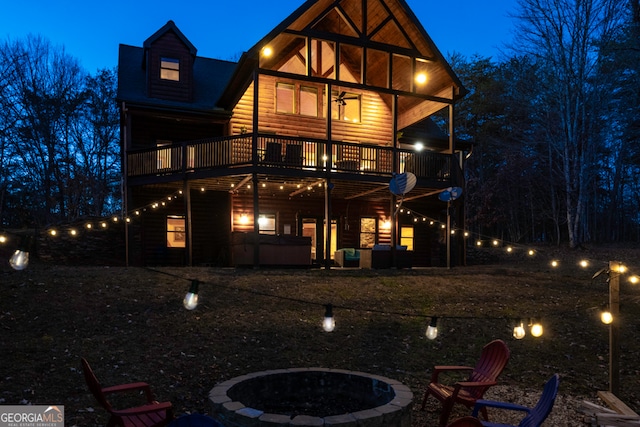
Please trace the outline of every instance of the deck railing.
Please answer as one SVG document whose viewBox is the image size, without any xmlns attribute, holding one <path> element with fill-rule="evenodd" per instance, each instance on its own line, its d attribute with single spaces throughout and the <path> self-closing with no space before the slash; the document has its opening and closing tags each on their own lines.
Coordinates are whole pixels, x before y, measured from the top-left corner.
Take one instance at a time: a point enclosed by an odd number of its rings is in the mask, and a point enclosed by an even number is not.
<svg viewBox="0 0 640 427">
<path fill-rule="evenodd" d="M 305 138 L 299 138 L 262 134 L 256 135 L 254 144 L 254 135 L 247 134 L 234 136 L 211 138 L 127 152 L 127 172 L 129 177 L 176 174 L 200 170 L 246 166 L 260 166 L 270 168 L 280 168 L 310 170 L 329 170 L 337 174 L 352 173 L 374 175 L 391 176 L 393 172 L 394 151 L 393 147 L 361 143 L 353 143 Z M 450 176 L 452 155 L 425 151 L 417 153 L 411 150 L 396 149 L 396 172 L 412 172 L 419 178 L 425 178 L 448 181 Z M 461 175 L 460 168 L 454 162 L 454 174 Z"/>
</svg>

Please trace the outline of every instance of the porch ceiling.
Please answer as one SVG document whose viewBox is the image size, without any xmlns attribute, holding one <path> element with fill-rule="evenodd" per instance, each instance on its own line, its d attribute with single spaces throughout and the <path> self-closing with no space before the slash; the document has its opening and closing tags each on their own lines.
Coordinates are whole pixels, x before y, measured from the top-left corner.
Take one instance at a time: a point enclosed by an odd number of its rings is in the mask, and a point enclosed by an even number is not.
<svg viewBox="0 0 640 427">
<path fill-rule="evenodd" d="M 259 197 L 272 197 L 289 199 L 320 198 L 325 198 L 325 179 L 314 177 L 300 177 L 265 175 L 258 175 Z M 378 182 L 367 182 L 344 179 L 332 179 L 333 187 L 331 194 L 332 199 L 381 201 L 379 200 L 390 200 L 391 195 L 388 184 L 389 180 L 382 180 Z M 210 191 L 226 191 L 237 194 L 251 196 L 253 192 L 251 175 L 234 175 L 229 176 L 201 179 L 190 181 L 190 185 L 193 190 Z M 417 186 L 405 196 L 405 200 L 419 199 L 437 194 L 443 189 L 432 186 Z M 176 183 L 176 187 L 171 191 L 176 191 L 182 188 L 181 183 Z"/>
</svg>

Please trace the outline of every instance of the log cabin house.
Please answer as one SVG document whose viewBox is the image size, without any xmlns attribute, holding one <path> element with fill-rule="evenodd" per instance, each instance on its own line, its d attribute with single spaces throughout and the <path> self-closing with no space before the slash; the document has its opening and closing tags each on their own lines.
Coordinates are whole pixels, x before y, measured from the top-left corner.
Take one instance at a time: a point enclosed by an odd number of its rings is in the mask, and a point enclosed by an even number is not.
<svg viewBox="0 0 640 427">
<path fill-rule="evenodd" d="M 132 219 L 127 228 L 127 262 L 137 265 L 275 265 L 332 266 L 340 249 L 353 248 L 371 266 L 371 249 L 390 249 L 392 266 L 444 266 L 464 263 L 461 237 L 449 231 L 463 224 L 463 199 L 447 204 L 437 194 L 450 187 L 464 187 L 463 164 L 468 147 L 454 138 L 453 114 L 455 103 L 466 91 L 404 0 L 308 0 L 234 62 L 204 58 L 171 20 L 138 47 L 121 45 L 119 51 L 118 102 L 120 107 L 125 209 Z M 392 178 L 408 171 L 416 175 L 416 186 L 404 196 L 396 196 L 388 190 Z M 404 265 L 399 264 L 401 249 L 411 255 Z M 436 125 L 435 113 L 445 128 Z"/>
</svg>

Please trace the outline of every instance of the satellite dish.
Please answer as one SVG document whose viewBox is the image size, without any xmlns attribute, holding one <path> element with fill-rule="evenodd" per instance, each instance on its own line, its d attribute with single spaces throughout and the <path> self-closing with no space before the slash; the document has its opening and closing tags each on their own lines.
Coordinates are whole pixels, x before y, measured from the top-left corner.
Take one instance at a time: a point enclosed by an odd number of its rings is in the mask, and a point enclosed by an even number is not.
<svg viewBox="0 0 640 427">
<path fill-rule="evenodd" d="M 444 202 L 448 202 L 453 201 L 457 199 L 461 196 L 462 192 L 463 191 L 461 187 L 449 187 L 441 192 L 439 195 L 439 199 Z"/>
<path fill-rule="evenodd" d="M 409 192 L 415 187 L 416 183 L 416 177 L 413 173 L 409 172 L 404 173 L 395 175 L 391 180 L 389 184 L 389 188 L 392 193 L 397 196 L 401 196 Z"/>
</svg>

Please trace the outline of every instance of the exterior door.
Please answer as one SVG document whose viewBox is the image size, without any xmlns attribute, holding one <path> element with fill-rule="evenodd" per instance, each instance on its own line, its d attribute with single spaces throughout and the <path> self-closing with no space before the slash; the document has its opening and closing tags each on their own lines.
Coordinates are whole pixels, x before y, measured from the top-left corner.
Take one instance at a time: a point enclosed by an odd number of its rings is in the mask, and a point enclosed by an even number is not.
<svg viewBox="0 0 640 427">
<path fill-rule="evenodd" d="M 303 236 L 310 237 L 311 239 L 311 257 L 313 263 L 322 263 L 324 259 L 324 249 L 326 238 L 326 227 L 324 227 L 324 217 L 302 217 L 299 233 Z M 337 249 L 337 220 L 333 219 L 331 222 L 331 238 L 330 259 L 333 259 L 334 254 Z"/>
</svg>

